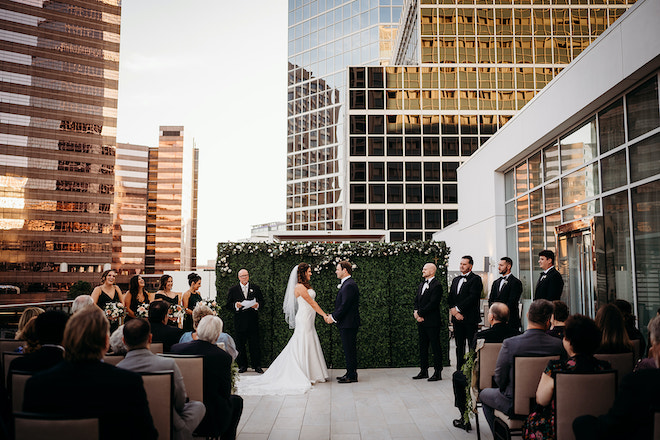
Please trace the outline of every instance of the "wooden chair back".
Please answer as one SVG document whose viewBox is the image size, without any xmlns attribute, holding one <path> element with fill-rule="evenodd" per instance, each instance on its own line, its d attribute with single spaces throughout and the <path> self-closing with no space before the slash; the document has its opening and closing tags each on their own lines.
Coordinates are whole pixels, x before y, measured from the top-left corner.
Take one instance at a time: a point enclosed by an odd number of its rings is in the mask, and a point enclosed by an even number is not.
<svg viewBox="0 0 660 440">
<path fill-rule="evenodd" d="M 632 372 L 634 367 L 634 352 L 627 352 L 629 353 L 607 354 L 596 354 L 593 356 L 597 359 L 606 361 L 610 363 L 611 369 L 617 371 L 617 376 L 618 380 L 617 387 L 621 384 L 623 377 Z"/>
<path fill-rule="evenodd" d="M 3 379 L 3 383 L 8 386 L 8 381 L 7 381 L 9 370 L 10 365 L 13 359 L 18 358 L 16 357 L 24 356 L 24 354 L 15 352 L 2 352 L 2 356 L 3 374 L 4 374 Z"/>
<path fill-rule="evenodd" d="M 513 406 L 513 413 L 517 416 L 526 417 L 531 412 L 532 406 L 531 402 L 535 401 L 536 392 L 542 374 L 549 361 L 559 359 L 558 355 L 554 356 L 538 356 L 534 357 L 526 356 L 519 356 L 514 358 L 513 377 L 514 375 L 513 390 L 514 403 Z"/>
<path fill-rule="evenodd" d="M 203 356 L 197 355 L 159 354 L 159 356 L 169 357 L 174 359 L 183 377 L 187 394 L 190 400 L 193 400 L 203 402 L 203 386 L 204 382 L 203 365 Z"/>
<path fill-rule="evenodd" d="M 613 405 L 617 387 L 617 371 L 612 371 L 584 374 L 558 373 L 555 378 L 555 385 L 556 399 L 555 403 L 556 413 L 555 420 L 556 438 L 563 440 L 574 440 L 575 438 L 572 427 L 573 421 L 578 417 L 584 415 L 598 416 L 606 413 Z"/>
<path fill-rule="evenodd" d="M 126 355 L 108 355 L 104 356 L 103 361 L 105 363 L 111 364 L 111 365 L 115 366 L 123 360 L 124 360 L 125 356 Z"/>
<path fill-rule="evenodd" d="M 493 377 L 498 356 L 502 346 L 502 343 L 485 343 L 483 347 L 478 351 L 479 357 L 479 380 L 478 387 L 480 390 L 493 387 Z"/>
<path fill-rule="evenodd" d="M 142 379 L 154 425 L 158 432 L 158 438 L 161 440 L 169 440 L 173 438 L 173 425 L 174 389 L 173 370 L 148 373 L 141 373 Z"/>
<path fill-rule="evenodd" d="M 98 418 L 77 419 L 66 418 L 43 414 L 27 413 L 19 413 L 14 415 L 15 440 L 99 440 L 99 422 Z"/>
<path fill-rule="evenodd" d="M 11 396 L 10 394 L 12 412 L 17 413 L 22 411 L 25 386 L 27 381 L 34 374 L 31 372 L 17 371 L 13 371 L 11 375 Z"/>
<path fill-rule="evenodd" d="M 160 354 L 164 352 L 164 344 L 161 342 L 150 343 L 150 351 L 154 354 Z"/>
</svg>

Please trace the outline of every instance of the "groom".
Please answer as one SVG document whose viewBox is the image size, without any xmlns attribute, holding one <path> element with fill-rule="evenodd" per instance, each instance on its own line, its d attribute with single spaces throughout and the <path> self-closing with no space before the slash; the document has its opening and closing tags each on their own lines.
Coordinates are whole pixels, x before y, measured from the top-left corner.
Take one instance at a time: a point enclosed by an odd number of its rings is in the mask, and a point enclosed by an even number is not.
<svg viewBox="0 0 660 440">
<path fill-rule="evenodd" d="M 337 378 L 339 383 L 350 383 L 358 381 L 357 368 L 357 333 L 360 323 L 360 319 L 358 306 L 359 300 L 359 290 L 357 285 L 351 276 L 352 270 L 352 264 L 345 260 L 338 263 L 336 269 L 336 275 L 341 281 L 335 303 L 335 308 L 332 314 L 328 315 L 325 320 L 328 324 L 337 323 L 341 338 L 345 357 L 347 372 L 345 375 Z"/>
</svg>

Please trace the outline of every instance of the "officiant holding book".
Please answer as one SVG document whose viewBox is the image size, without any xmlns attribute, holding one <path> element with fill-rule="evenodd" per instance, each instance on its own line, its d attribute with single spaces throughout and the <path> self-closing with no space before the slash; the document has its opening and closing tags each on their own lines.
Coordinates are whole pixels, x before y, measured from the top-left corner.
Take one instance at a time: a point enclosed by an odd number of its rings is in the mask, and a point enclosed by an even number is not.
<svg viewBox="0 0 660 440">
<path fill-rule="evenodd" d="M 239 283 L 229 289 L 226 307 L 234 312 L 235 338 L 238 351 L 238 356 L 236 360 L 239 368 L 239 373 L 247 372 L 248 366 L 248 358 L 246 345 L 249 345 L 250 355 L 250 363 L 253 369 L 258 373 L 263 373 L 261 366 L 261 359 L 259 325 L 259 310 L 264 304 L 264 299 L 260 288 L 256 285 L 249 282 L 249 272 L 245 269 L 241 269 L 238 273 Z"/>
</svg>

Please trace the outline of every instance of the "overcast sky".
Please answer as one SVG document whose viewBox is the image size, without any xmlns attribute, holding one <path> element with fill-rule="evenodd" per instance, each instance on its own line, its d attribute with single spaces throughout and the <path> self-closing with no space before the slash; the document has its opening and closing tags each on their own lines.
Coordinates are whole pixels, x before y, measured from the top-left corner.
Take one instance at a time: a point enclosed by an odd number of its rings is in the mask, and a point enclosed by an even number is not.
<svg viewBox="0 0 660 440">
<path fill-rule="evenodd" d="M 280 0 L 229 1 L 225 0 L 190 0 L 185 2 L 166 0 L 125 0 L 122 4 L 121 47 L 117 142 L 157 146 L 159 125 L 184 125 L 185 144 L 191 146 L 194 138 L 200 152 L 197 251 L 198 265 L 215 258 L 217 242 L 250 237 L 250 225 L 285 220 L 286 132 L 287 2 Z"/>
</svg>

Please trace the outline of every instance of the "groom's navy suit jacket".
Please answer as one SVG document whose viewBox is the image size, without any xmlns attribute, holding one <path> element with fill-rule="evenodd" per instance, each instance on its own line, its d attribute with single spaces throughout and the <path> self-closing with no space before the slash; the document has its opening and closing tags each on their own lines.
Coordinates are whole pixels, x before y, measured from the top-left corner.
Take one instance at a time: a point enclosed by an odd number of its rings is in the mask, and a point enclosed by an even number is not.
<svg viewBox="0 0 660 440">
<path fill-rule="evenodd" d="M 359 302 L 359 288 L 351 276 L 350 278 L 346 279 L 339 290 L 335 302 L 335 308 L 332 316 L 337 323 L 338 328 L 358 328 L 360 325 L 360 320 L 358 304 Z"/>
</svg>

